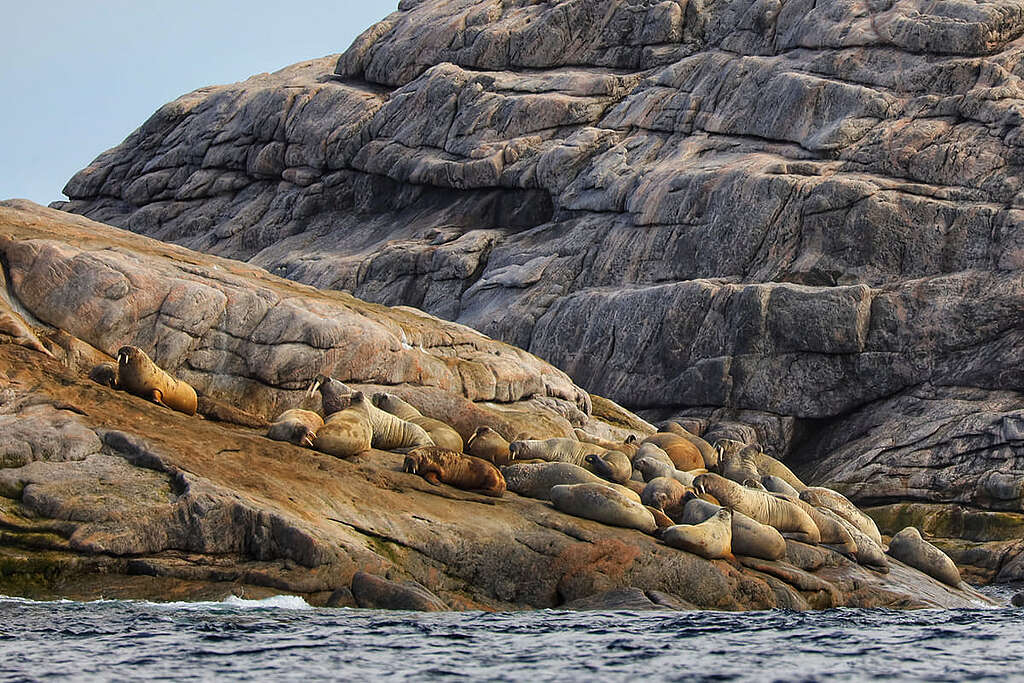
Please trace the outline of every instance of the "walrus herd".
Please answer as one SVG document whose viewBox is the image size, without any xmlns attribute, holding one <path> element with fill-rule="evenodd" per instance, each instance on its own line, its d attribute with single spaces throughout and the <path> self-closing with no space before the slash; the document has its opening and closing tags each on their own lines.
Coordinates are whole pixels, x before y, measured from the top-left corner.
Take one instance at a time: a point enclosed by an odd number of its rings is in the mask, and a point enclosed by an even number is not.
<svg viewBox="0 0 1024 683">
<path fill-rule="evenodd" d="M 577 428 L 571 437 L 506 440 L 495 428 L 481 424 L 465 442 L 456 429 L 395 395 L 382 392 L 367 396 L 330 377 L 318 374 L 305 393 L 310 400 L 319 392 L 322 411 L 299 408 L 287 409 L 270 424 L 265 436 L 346 459 L 374 448 L 406 454 L 402 469 L 436 486 L 447 485 L 500 498 L 507 490 L 525 497 L 550 501 L 555 509 L 571 515 L 656 536 L 667 545 L 713 560 L 734 560 L 736 555 L 774 561 L 786 558 L 790 541 L 825 545 L 871 569 L 888 572 L 884 541 L 874 521 L 836 490 L 806 485 L 784 464 L 753 445 L 727 439 L 710 443 L 677 422 L 668 422 L 655 435 L 631 434 L 620 442 L 597 437 Z M 128 391 L 164 407 L 194 416 L 198 397 L 192 386 L 165 373 L 139 347 L 125 346 L 118 350 L 117 363 L 98 364 L 88 376 L 103 386 Z M 922 538 L 917 529 L 909 526 L 892 539 L 888 555 L 952 586 L 960 584 L 960 575 L 950 558 Z"/>
</svg>

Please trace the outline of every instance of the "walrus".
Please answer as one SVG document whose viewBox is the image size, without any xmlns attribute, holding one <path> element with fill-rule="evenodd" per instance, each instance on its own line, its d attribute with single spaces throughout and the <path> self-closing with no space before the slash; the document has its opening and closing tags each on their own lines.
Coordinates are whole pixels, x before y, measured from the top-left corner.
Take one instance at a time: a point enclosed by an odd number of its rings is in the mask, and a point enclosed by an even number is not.
<svg viewBox="0 0 1024 683">
<path fill-rule="evenodd" d="M 917 569 L 934 578 L 953 587 L 959 586 L 961 579 L 960 573 L 953 561 L 944 553 L 936 547 L 923 539 L 918 529 L 914 527 L 907 527 L 891 538 L 888 554 L 895 559 Z"/>
<path fill-rule="evenodd" d="M 616 450 L 625 453 L 632 460 L 635 456 L 639 446 L 635 436 L 631 435 L 623 442 L 616 442 L 591 435 L 579 428 L 575 428 L 573 432 L 579 442 L 594 444 L 608 450 Z"/>
<path fill-rule="evenodd" d="M 322 412 L 325 417 L 349 407 L 350 398 L 355 392 L 346 385 L 340 381 L 322 374 L 318 374 L 307 389 L 306 396 L 312 398 L 317 391 L 321 392 Z"/>
<path fill-rule="evenodd" d="M 635 462 L 638 458 L 647 457 L 662 461 L 675 469 L 675 465 L 666 452 L 655 444 L 646 442 L 641 444 L 632 460 Z"/>
<path fill-rule="evenodd" d="M 646 484 L 641 495 L 641 501 L 644 505 L 662 510 L 666 515 L 677 522 L 682 517 L 686 493 L 693 490 L 673 478 L 665 477 L 656 477 Z"/>
<path fill-rule="evenodd" d="M 118 376 L 118 364 L 111 362 L 104 362 L 96 365 L 89 371 L 88 378 L 92 381 L 110 388 L 119 389 Z"/>
<path fill-rule="evenodd" d="M 707 473 L 696 477 L 694 484 L 696 491 L 710 493 L 725 507 L 739 511 L 759 522 L 773 527 L 784 533 L 797 534 L 796 539 L 814 543 L 820 543 L 820 533 L 813 521 L 803 509 L 791 502 L 762 491 L 748 489 L 717 474 Z"/>
<path fill-rule="evenodd" d="M 889 571 L 885 553 L 882 548 L 856 526 L 844 518 L 827 508 L 816 508 L 820 514 L 833 520 L 846 529 L 857 548 L 853 554 L 859 564 L 876 568 L 883 572 Z"/>
<path fill-rule="evenodd" d="M 656 526 L 656 531 L 661 531 L 676 524 L 677 523 L 670 518 L 660 509 L 649 506 L 644 507 L 651 513 L 655 520 Z"/>
<path fill-rule="evenodd" d="M 674 466 L 663 461 L 645 456 L 637 458 L 633 464 L 640 472 L 644 478 L 644 482 L 649 482 L 653 479 L 659 477 L 669 477 L 674 479 L 686 486 L 692 486 L 694 475 L 676 470 Z"/>
<path fill-rule="evenodd" d="M 583 443 L 567 438 L 553 438 L 545 440 L 514 440 L 509 446 L 511 456 L 516 460 L 534 459 L 551 462 L 569 462 L 598 473 L 594 468 L 596 461 L 587 461 L 587 455 L 600 454 L 604 463 L 614 474 L 616 483 L 623 483 L 631 477 L 632 469 L 628 456 L 619 451 L 609 451 L 593 444 Z"/>
<path fill-rule="evenodd" d="M 481 426 L 476 429 L 466 444 L 466 452 L 496 465 L 507 465 L 513 461 L 509 448 L 509 442 L 493 429 L 487 426 Z"/>
<path fill-rule="evenodd" d="M 717 466 L 718 458 L 718 453 L 712 444 L 701 437 L 692 433 L 679 423 L 674 421 L 668 421 L 660 431 L 673 433 L 682 437 L 687 440 L 698 448 L 704 461 L 704 467 L 711 469 Z"/>
<path fill-rule="evenodd" d="M 738 451 L 732 450 L 724 450 L 714 471 L 722 476 L 742 484 L 748 479 L 761 484 L 763 476 L 774 476 L 780 478 L 797 491 L 801 491 L 807 487 L 789 468 L 776 459 L 762 452 L 758 446 L 748 445 Z"/>
<path fill-rule="evenodd" d="M 347 458 L 370 449 L 372 445 L 373 430 L 367 418 L 361 411 L 354 409 L 345 409 L 329 414 L 322 426 L 317 430 L 313 440 L 313 449 L 341 458 Z"/>
<path fill-rule="evenodd" d="M 643 505 L 627 497 L 618 491 L 604 484 L 588 483 L 570 485 L 557 485 L 551 488 L 549 495 L 551 501 L 556 509 L 568 514 L 596 521 L 613 526 L 636 529 L 648 534 L 653 534 L 657 527 L 654 517 Z"/>
<path fill-rule="evenodd" d="M 290 409 L 278 416 L 270 426 L 266 435 L 269 439 L 288 442 L 296 445 L 313 447 L 317 431 L 324 425 L 324 420 L 315 412 L 299 409 Z"/>
<path fill-rule="evenodd" d="M 186 382 L 174 378 L 155 364 L 142 349 L 134 346 L 122 346 L 117 352 L 118 366 L 117 378 L 120 388 L 165 407 L 190 415 L 196 414 L 198 400 L 196 391 Z"/>
<path fill-rule="evenodd" d="M 829 509 L 855 526 L 871 539 L 877 545 L 882 546 L 881 535 L 875 522 L 868 516 L 862 512 L 847 498 L 834 490 L 822 487 L 805 487 L 800 494 L 801 499 L 816 507 Z"/>
<path fill-rule="evenodd" d="M 660 432 L 646 438 L 643 443 L 652 443 L 665 451 L 677 469 L 684 471 L 706 468 L 705 462 L 698 447 L 683 437 L 669 432 Z"/>
<path fill-rule="evenodd" d="M 662 540 L 669 546 L 687 551 L 708 559 L 719 559 L 729 557 L 732 552 L 732 531 L 731 512 L 725 508 L 720 508 L 713 516 L 698 524 L 692 525 L 676 525 L 665 529 L 662 533 Z"/>
<path fill-rule="evenodd" d="M 604 455 L 593 453 L 584 456 L 584 461 L 594 473 L 609 481 L 625 484 L 631 479 L 633 469 L 627 455 L 625 461 L 617 457 L 618 451 L 605 451 Z"/>
<path fill-rule="evenodd" d="M 506 482 L 502 474 L 492 463 L 449 449 L 436 446 L 422 446 L 413 449 L 406 455 L 403 466 L 403 471 L 419 475 L 434 486 L 444 482 L 457 488 L 471 491 L 494 497 L 501 497 L 506 489 Z"/>
<path fill-rule="evenodd" d="M 505 478 L 508 490 L 523 496 L 543 500 L 549 500 L 550 491 L 553 486 L 566 484 L 595 483 L 606 485 L 618 491 L 628 498 L 638 503 L 641 502 L 641 496 L 628 488 L 602 479 L 592 472 L 572 463 L 558 462 L 541 462 L 537 463 L 513 463 L 499 468 Z"/>
<path fill-rule="evenodd" d="M 364 416 L 372 430 L 372 447 L 384 450 L 391 450 L 434 445 L 426 431 L 421 427 L 401 419 L 376 407 L 365 396 L 362 392 L 354 392 L 348 397 L 349 407 L 345 410 L 352 410 L 358 412 Z"/>
<path fill-rule="evenodd" d="M 766 490 L 773 493 L 780 493 L 795 497 L 799 497 L 799 492 L 784 480 L 779 477 L 772 475 L 766 475 L 761 478 L 761 483 Z"/>
<path fill-rule="evenodd" d="M 836 521 L 834 516 L 825 515 L 821 510 L 800 499 L 798 495 L 780 494 L 773 494 L 798 506 L 810 516 L 819 530 L 821 543 L 833 546 L 841 552 L 856 557 L 857 551 L 857 544 L 846 526 Z"/>
<path fill-rule="evenodd" d="M 778 561 L 786 555 L 787 545 L 785 540 L 778 530 L 770 526 L 762 524 L 738 511 L 733 511 L 731 519 L 731 549 L 733 554 Z M 714 516 L 722 508 L 699 498 L 692 492 L 688 492 L 681 520 L 683 524 L 696 525 Z"/>
<path fill-rule="evenodd" d="M 406 421 L 419 426 L 425 430 L 436 446 L 460 452 L 464 450 L 464 443 L 458 432 L 445 422 L 425 416 L 416 408 L 396 395 L 384 392 L 378 392 L 373 395 L 371 400 L 375 406 Z"/>
</svg>

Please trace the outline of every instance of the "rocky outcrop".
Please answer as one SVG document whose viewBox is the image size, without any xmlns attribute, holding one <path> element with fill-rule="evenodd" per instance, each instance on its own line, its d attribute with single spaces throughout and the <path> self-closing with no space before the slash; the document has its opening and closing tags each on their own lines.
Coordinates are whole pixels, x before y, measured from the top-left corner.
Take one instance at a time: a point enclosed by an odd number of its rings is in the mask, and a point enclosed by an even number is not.
<svg viewBox="0 0 1024 683">
<path fill-rule="evenodd" d="M 70 179 L 62 208 L 204 251 L 251 261 L 288 278 L 384 303 L 414 305 L 529 350 L 565 370 L 577 384 L 656 419 L 689 416 L 710 430 L 755 438 L 813 482 L 833 485 L 863 503 L 914 502 L 1021 513 L 1024 470 L 1013 426 L 1024 384 L 1021 268 L 1024 264 L 1022 145 L 1024 4 L 1016 0 L 867 2 L 623 0 L 532 2 L 422 0 L 401 3 L 398 11 L 365 32 L 346 52 L 236 84 L 195 91 L 165 106 L 125 141 Z"/>
<path fill-rule="evenodd" d="M 408 309 L 392 309 L 281 280 L 264 272 L 23 203 L 0 206 L 0 258 L 7 276 L 6 300 L 21 315 L 48 353 L 19 337 L 6 336 L 0 353 L 0 593 L 41 597 L 211 598 L 232 593 L 255 597 L 272 593 L 298 593 L 314 604 L 423 609 L 505 609 L 566 606 L 749 609 L 782 606 L 798 609 L 841 605 L 907 607 L 985 605 L 985 599 L 967 587 L 952 589 L 894 561 L 889 574 L 878 574 L 827 548 L 790 543 L 785 561 L 708 560 L 668 547 L 646 534 L 565 515 L 547 503 L 510 494 L 495 498 L 435 485 L 402 470 L 402 454 L 369 450 L 348 461 L 267 438 L 246 424 L 187 415 L 88 379 L 89 363 L 124 343 L 139 344 L 210 399 L 253 416 L 301 402 L 303 373 L 322 371 L 360 380 L 400 381 L 422 410 L 505 428 L 526 427 L 535 436 L 557 433 L 568 423 L 621 435 L 611 423 L 643 423 L 603 399 L 591 415 L 586 395 L 545 362 L 457 325 Z M 471 371 L 455 372 L 470 362 L 487 370 L 493 382 L 482 389 Z"/>
</svg>

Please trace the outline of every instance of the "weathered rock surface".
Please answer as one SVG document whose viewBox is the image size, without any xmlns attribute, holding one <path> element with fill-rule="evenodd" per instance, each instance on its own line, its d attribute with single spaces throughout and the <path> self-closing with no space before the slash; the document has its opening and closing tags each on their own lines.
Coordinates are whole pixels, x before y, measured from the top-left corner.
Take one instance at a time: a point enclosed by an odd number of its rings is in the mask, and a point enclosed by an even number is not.
<svg viewBox="0 0 1024 683">
<path fill-rule="evenodd" d="M 782 562 L 753 569 L 728 561 L 711 562 L 665 546 L 646 534 L 564 515 L 545 503 L 510 494 L 498 499 L 438 486 L 401 471 L 402 454 L 368 451 L 348 461 L 266 438 L 253 427 L 185 415 L 89 380 L 83 360 L 128 342 L 137 343 L 200 388 L 253 415 L 293 404 L 304 372 L 331 371 L 338 377 L 407 382 L 409 391 L 448 398 L 433 404 L 501 418 L 545 434 L 575 415 L 593 432 L 602 421 L 586 414 L 586 395 L 553 368 L 527 354 L 411 310 L 393 310 L 280 280 L 249 266 L 234 264 L 56 212 L 23 205 L 0 207 L 0 258 L 8 275 L 8 296 L 20 306 L 51 355 L 11 340 L 0 347 L 0 571 L 0 593 L 32 596 L 188 598 L 295 592 L 316 604 L 464 609 L 613 605 L 616 591 L 633 588 L 658 606 L 728 609 L 849 605 L 906 607 L 974 605 L 985 600 L 968 588 L 954 590 L 897 563 L 889 575 L 878 575 L 823 547 L 794 554 L 803 570 Z M 494 383 L 483 389 L 453 370 L 471 359 L 488 370 Z M 250 317 L 255 301 L 275 303 Z M 618 410 L 619 423 L 636 419 Z"/>
<path fill-rule="evenodd" d="M 289 278 L 383 303 L 414 305 L 527 349 L 564 369 L 579 385 L 655 417 L 690 415 L 761 440 L 771 454 L 807 463 L 808 471 L 860 501 L 919 500 L 1020 511 L 1023 473 L 1013 432 L 1024 384 L 1022 139 L 1024 2 L 1006 0 L 883 3 L 729 0 L 684 3 L 649 0 L 524 2 L 422 0 L 408 3 L 363 34 L 346 52 L 233 84 L 195 91 L 172 102 L 68 183 L 62 208 L 203 251 L 252 261 Z M 915 450 L 913 437 L 937 442 Z"/>
</svg>

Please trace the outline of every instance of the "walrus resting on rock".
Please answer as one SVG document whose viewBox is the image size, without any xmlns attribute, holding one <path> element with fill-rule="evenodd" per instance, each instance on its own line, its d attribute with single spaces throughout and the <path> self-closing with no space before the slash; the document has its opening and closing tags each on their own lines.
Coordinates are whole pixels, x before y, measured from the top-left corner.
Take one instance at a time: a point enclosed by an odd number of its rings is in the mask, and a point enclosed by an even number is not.
<svg viewBox="0 0 1024 683">
<path fill-rule="evenodd" d="M 664 450 L 671 460 L 676 468 L 682 471 L 687 471 L 706 468 L 706 464 L 699 448 L 687 439 L 677 434 L 666 432 L 660 432 L 646 438 L 641 445 L 646 444 L 653 444 Z"/>
<path fill-rule="evenodd" d="M 607 450 L 593 444 L 583 443 L 567 438 L 551 438 L 544 440 L 516 440 L 509 445 L 511 455 L 515 460 L 535 459 L 551 462 L 567 462 L 578 465 L 617 483 L 623 483 L 632 476 L 632 465 L 627 455 L 619 451 Z M 587 457 L 596 454 L 602 456 L 600 465 L 595 459 Z"/>
<path fill-rule="evenodd" d="M 123 346 L 118 351 L 118 385 L 122 389 L 163 406 L 193 416 L 197 409 L 198 401 L 196 391 L 186 382 L 174 378 L 155 364 L 142 349 L 134 346 Z"/>
<path fill-rule="evenodd" d="M 698 492 L 705 492 L 711 494 L 725 507 L 742 512 L 760 523 L 769 525 L 784 533 L 799 534 L 798 540 L 802 540 L 816 544 L 820 542 L 820 531 L 808 514 L 796 504 L 766 492 L 747 488 L 716 474 L 708 473 L 695 477 L 694 486 Z"/>
<path fill-rule="evenodd" d="M 290 409 L 279 415 L 270 426 L 266 436 L 272 440 L 289 442 L 296 445 L 313 447 L 317 431 L 324 425 L 324 420 L 315 412 L 299 409 Z"/>
<path fill-rule="evenodd" d="M 681 518 L 684 510 L 686 493 L 693 490 L 671 477 L 656 477 L 647 483 L 641 495 L 641 502 L 646 506 L 661 510 L 670 518 L 677 521 Z"/>
<path fill-rule="evenodd" d="M 542 462 L 538 463 L 513 463 L 500 468 L 506 482 L 508 490 L 522 496 L 548 501 L 551 488 L 557 485 L 588 483 L 598 483 L 615 489 L 628 498 L 637 502 L 641 501 L 640 495 L 624 486 L 603 480 L 592 472 L 571 463 L 559 462 Z"/>
<path fill-rule="evenodd" d="M 834 490 L 823 487 L 805 487 L 800 493 L 801 499 L 818 508 L 827 508 L 853 525 L 866 535 L 877 545 L 881 546 L 882 542 L 881 535 L 874 521 L 860 510 L 847 498 Z"/>
<path fill-rule="evenodd" d="M 110 388 L 119 389 L 117 373 L 118 373 L 118 364 L 110 362 L 104 362 L 96 365 L 89 371 L 88 378 L 92 381 Z"/>
<path fill-rule="evenodd" d="M 480 426 L 475 431 L 466 444 L 466 452 L 496 465 L 507 465 L 513 461 L 509 448 L 509 442 L 493 429 L 487 426 Z"/>
<path fill-rule="evenodd" d="M 785 556 L 787 551 L 786 541 L 776 529 L 758 522 L 738 511 L 733 511 L 731 521 L 731 546 L 733 554 L 772 560 L 778 560 Z M 696 525 L 711 518 L 722 508 L 699 498 L 691 492 L 687 497 L 681 521 L 685 524 Z"/>
<path fill-rule="evenodd" d="M 316 432 L 313 442 L 313 447 L 317 450 L 341 458 L 347 458 L 370 449 L 372 444 L 372 428 L 365 416 L 362 412 L 354 409 L 346 409 L 331 413 Z"/>
<path fill-rule="evenodd" d="M 665 529 L 662 533 L 662 540 L 669 546 L 696 554 L 707 559 L 720 559 L 732 555 L 732 515 L 728 509 L 720 508 L 713 516 L 695 525 L 676 525 Z"/>
<path fill-rule="evenodd" d="M 355 392 L 345 384 L 335 379 L 322 374 L 318 374 L 307 389 L 306 396 L 312 398 L 318 390 L 321 396 L 322 412 L 325 417 L 349 407 L 351 398 Z"/>
<path fill-rule="evenodd" d="M 374 406 L 371 401 L 367 400 L 362 392 L 355 392 L 349 396 L 349 410 L 355 411 L 364 416 L 372 431 L 372 447 L 384 450 L 391 450 L 435 445 L 423 428 L 399 418 Z"/>
<path fill-rule="evenodd" d="M 616 442 L 592 435 L 579 428 L 575 428 L 573 432 L 579 442 L 593 444 L 608 450 L 616 450 L 625 454 L 632 460 L 635 456 L 639 446 L 637 438 L 631 434 L 624 442 Z"/>
<path fill-rule="evenodd" d="M 445 422 L 425 416 L 416 408 L 396 395 L 384 392 L 374 393 L 370 401 L 377 407 L 403 420 L 419 426 L 425 430 L 436 446 L 462 452 L 464 447 L 463 440 L 457 431 Z"/>
<path fill-rule="evenodd" d="M 948 585 L 955 587 L 961 583 L 961 576 L 955 564 L 947 555 L 930 543 L 924 540 L 916 527 L 907 527 L 891 538 L 888 554 L 895 559 L 915 568 Z"/>
<path fill-rule="evenodd" d="M 445 483 L 460 489 L 472 491 L 495 497 L 501 497 L 506 489 L 506 482 L 501 472 L 492 464 L 481 459 L 448 449 L 435 446 L 416 447 L 406 455 L 403 466 L 403 471 L 418 475 L 434 485 Z"/>
<path fill-rule="evenodd" d="M 596 521 L 613 526 L 636 529 L 648 534 L 653 534 L 657 527 L 654 517 L 643 505 L 627 497 L 618 491 L 604 484 L 590 483 L 571 485 L 555 485 L 550 491 L 550 499 L 556 509 L 571 515 Z"/>
</svg>

